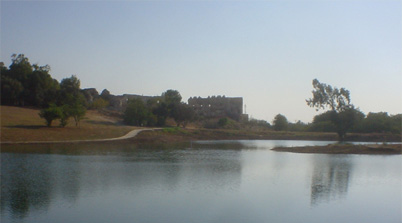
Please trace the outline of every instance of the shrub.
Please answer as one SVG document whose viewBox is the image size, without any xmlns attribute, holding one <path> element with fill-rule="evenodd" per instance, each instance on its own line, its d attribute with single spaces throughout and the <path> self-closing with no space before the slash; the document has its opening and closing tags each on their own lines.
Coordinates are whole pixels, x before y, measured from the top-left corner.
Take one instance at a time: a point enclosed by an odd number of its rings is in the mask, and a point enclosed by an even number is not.
<svg viewBox="0 0 402 223">
<path fill-rule="evenodd" d="M 61 118 L 63 114 L 62 115 L 62 110 L 61 108 L 56 106 L 55 104 L 51 104 L 49 107 L 44 109 L 40 110 L 39 115 L 40 117 L 45 119 L 46 120 L 46 124 L 49 128 L 51 125 L 53 120 L 55 120 Z"/>
</svg>

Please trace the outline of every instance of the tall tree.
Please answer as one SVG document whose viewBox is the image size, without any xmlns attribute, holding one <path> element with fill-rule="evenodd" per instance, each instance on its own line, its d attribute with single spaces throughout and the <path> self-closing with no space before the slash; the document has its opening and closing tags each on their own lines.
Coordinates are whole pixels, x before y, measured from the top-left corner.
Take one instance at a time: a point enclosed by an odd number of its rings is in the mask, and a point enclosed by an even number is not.
<svg viewBox="0 0 402 223">
<path fill-rule="evenodd" d="M 9 67 L 9 69 L 5 68 L 4 63 L 1 63 L 1 72 L 2 104 L 13 105 L 20 105 L 22 106 L 27 105 L 41 107 L 47 107 L 51 103 L 55 103 L 57 98 L 59 87 L 59 83 L 53 79 L 49 73 L 50 69 L 49 65 L 41 66 L 35 64 L 31 65 L 28 59 L 22 54 L 17 55 L 13 53 L 12 58 L 12 63 Z"/>
<path fill-rule="evenodd" d="M 190 122 L 194 119 L 195 113 L 193 109 L 188 105 L 184 103 L 179 103 L 175 105 L 172 112 L 173 116 L 174 119 L 177 125 L 178 126 L 182 125 L 185 128 L 189 122 Z"/>
<path fill-rule="evenodd" d="M 33 68 L 27 57 L 26 58 L 24 54 L 17 54 L 19 55 L 13 54 L 11 57 L 12 63 L 9 68 L 11 76 L 21 82 L 25 82 L 28 78 L 29 75 L 33 72 Z"/>
<path fill-rule="evenodd" d="M 75 122 L 76 126 L 78 126 L 80 121 L 85 115 L 86 111 L 85 106 L 85 99 L 84 95 L 80 92 L 80 81 L 74 74 L 70 78 L 66 78 L 61 81 L 60 85 L 61 97 L 59 102 L 63 108 L 62 126 L 64 123 L 66 124 L 69 117 L 73 117 Z"/>
<path fill-rule="evenodd" d="M 22 84 L 18 80 L 11 78 L 6 75 L 3 75 L 4 71 L 1 74 L 1 104 L 10 105 L 19 105 L 19 103 L 22 97 L 21 96 L 24 88 L 23 88 Z"/>
<path fill-rule="evenodd" d="M 180 106 L 180 105 L 182 98 L 182 97 L 178 91 L 170 89 L 165 92 L 162 93 L 162 102 L 166 103 L 168 114 L 168 116 L 174 118 L 174 110 L 177 108 L 174 108 Z"/>
<path fill-rule="evenodd" d="M 283 115 L 279 114 L 277 115 L 276 115 L 273 121 L 273 124 L 274 130 L 279 131 L 286 131 L 288 127 L 288 121 L 286 117 Z"/>
<path fill-rule="evenodd" d="M 81 102 L 81 100 L 84 100 L 84 97 L 80 91 L 80 80 L 74 75 L 73 75 L 69 78 L 63 78 L 60 84 L 61 96 L 60 100 L 62 104 L 71 104 L 69 105 L 75 104 L 77 100 Z"/>
<path fill-rule="evenodd" d="M 13 54 L 11 57 L 12 63 L 9 67 L 9 71 L 1 75 L 6 75 L 7 78 L 1 78 L 5 79 L 8 85 L 5 85 L 5 87 L 14 87 L 18 85 L 18 91 L 22 91 L 16 94 L 16 91 L 10 90 L 12 91 L 5 91 L 4 93 L 12 93 L 12 99 L 16 95 L 18 99 L 12 104 L 25 106 L 26 98 L 30 95 L 29 88 L 29 84 L 28 80 L 33 71 L 33 68 L 28 59 L 24 54 Z M 20 88 L 18 82 L 19 82 L 21 86 Z"/>
<path fill-rule="evenodd" d="M 33 106 L 48 107 L 52 103 L 56 103 L 60 87 L 57 80 L 53 79 L 49 73 L 50 69 L 50 65 L 40 66 L 33 64 L 34 71 L 29 75 L 27 82 L 27 86 L 25 90 L 26 96 L 26 103 Z"/>
<path fill-rule="evenodd" d="M 129 100 L 124 115 L 124 122 L 129 125 L 142 126 L 144 126 L 149 125 L 148 121 L 151 115 L 151 113 L 144 103 L 141 99 L 135 99 L 135 98 Z"/>
<path fill-rule="evenodd" d="M 314 89 L 312 92 L 313 96 L 314 97 L 306 100 L 308 106 L 316 108 L 317 111 L 321 109 L 330 109 L 330 113 L 331 121 L 336 128 L 337 133 L 340 141 L 344 140 L 347 132 L 351 129 L 357 119 L 356 115 L 358 112 L 351 103 L 350 92 L 344 88 L 339 89 L 330 85 L 324 83 L 320 83 L 317 79 L 314 79 L 312 83 Z"/>
<path fill-rule="evenodd" d="M 182 98 L 180 94 L 177 90 L 173 90 L 171 89 L 163 93 L 162 92 L 162 97 L 164 100 L 168 105 L 172 104 L 176 104 L 181 102 Z"/>
<path fill-rule="evenodd" d="M 164 126 L 166 122 L 166 120 L 169 114 L 168 115 L 168 110 L 167 105 L 161 97 L 155 97 L 153 98 L 148 100 L 146 104 L 147 107 L 152 113 L 155 117 L 156 119 L 156 123 L 154 123 L 158 126 Z"/>
</svg>

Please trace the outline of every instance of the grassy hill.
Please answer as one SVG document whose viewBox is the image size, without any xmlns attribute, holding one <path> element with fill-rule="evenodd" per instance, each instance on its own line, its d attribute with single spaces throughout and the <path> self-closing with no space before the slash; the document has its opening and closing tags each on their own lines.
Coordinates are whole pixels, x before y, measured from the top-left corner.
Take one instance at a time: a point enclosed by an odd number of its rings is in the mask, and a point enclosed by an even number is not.
<svg viewBox="0 0 402 223">
<path fill-rule="evenodd" d="M 2 142 L 11 141 L 44 141 L 67 140 L 95 139 L 119 137 L 127 133 L 135 127 L 121 125 L 119 121 L 115 118 L 105 116 L 96 111 L 87 111 L 85 119 L 81 121 L 80 126 L 76 127 L 73 119 L 69 119 L 69 124 L 63 128 L 59 127 L 59 122 L 55 121 L 52 125 L 52 127 L 46 127 L 45 120 L 38 117 L 39 109 L 35 109 L 7 106 L 0 106 L 1 114 L 1 128 L 0 133 Z"/>
</svg>

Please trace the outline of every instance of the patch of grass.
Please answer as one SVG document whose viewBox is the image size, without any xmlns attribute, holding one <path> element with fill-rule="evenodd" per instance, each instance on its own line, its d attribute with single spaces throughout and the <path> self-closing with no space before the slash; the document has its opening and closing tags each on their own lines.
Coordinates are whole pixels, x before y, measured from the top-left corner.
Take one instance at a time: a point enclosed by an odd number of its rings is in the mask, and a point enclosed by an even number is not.
<svg viewBox="0 0 402 223">
<path fill-rule="evenodd" d="M 99 114 L 97 111 L 88 111 L 85 119 L 81 121 L 80 126 L 76 128 L 74 121 L 71 119 L 65 128 L 58 127 L 59 123 L 58 121 L 53 122 L 51 127 L 46 127 L 45 121 L 38 116 L 39 109 L 35 109 L 7 106 L 1 106 L 1 141 L 49 141 L 72 140 L 97 139 L 118 137 L 124 135 L 136 127 L 119 125 L 119 120 Z"/>
<path fill-rule="evenodd" d="M 162 132 L 164 133 L 173 134 L 188 134 L 188 130 L 187 132 L 185 129 L 178 127 L 165 127 L 167 128 L 163 128 Z"/>
</svg>

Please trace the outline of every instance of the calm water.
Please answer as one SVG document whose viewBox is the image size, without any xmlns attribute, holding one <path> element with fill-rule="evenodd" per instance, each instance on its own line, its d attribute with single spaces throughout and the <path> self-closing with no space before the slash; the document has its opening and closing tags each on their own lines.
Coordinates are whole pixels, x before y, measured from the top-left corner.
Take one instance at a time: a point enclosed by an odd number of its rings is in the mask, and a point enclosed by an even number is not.
<svg viewBox="0 0 402 223">
<path fill-rule="evenodd" d="M 211 141 L 171 146 L 90 145 L 26 146 L 2 146 L 1 163 L 1 222 L 133 222 L 189 223 L 200 222 L 239 222 L 243 223 L 282 222 L 367 222 L 401 223 L 402 178 L 401 156 L 294 154 L 269 151 L 275 146 L 282 145 L 286 146 L 328 144 L 328 142 L 294 141 L 260 141 Z M 17 153 L 6 153 L 11 149 L 18 151 Z"/>
</svg>

